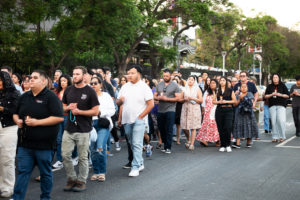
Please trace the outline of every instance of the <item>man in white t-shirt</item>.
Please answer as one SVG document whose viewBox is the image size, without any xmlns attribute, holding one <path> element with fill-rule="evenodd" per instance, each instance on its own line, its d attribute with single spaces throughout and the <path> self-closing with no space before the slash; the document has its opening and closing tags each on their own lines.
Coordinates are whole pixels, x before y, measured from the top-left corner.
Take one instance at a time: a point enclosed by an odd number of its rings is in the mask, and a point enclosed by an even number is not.
<svg viewBox="0 0 300 200">
<path fill-rule="evenodd" d="M 127 76 L 129 82 L 124 85 L 121 89 L 118 96 L 117 102 L 118 106 L 123 104 L 123 108 L 121 118 L 121 122 L 124 126 L 125 132 L 129 140 L 132 149 L 133 155 L 131 170 L 129 176 L 133 177 L 138 176 L 140 171 L 144 170 L 143 156 L 142 158 L 143 141 L 145 129 L 145 125 L 148 113 L 151 111 L 154 106 L 153 95 L 150 87 L 145 84 L 141 79 L 141 75 L 142 71 L 140 65 L 134 65 L 129 67 L 127 71 L 128 77 Z"/>
</svg>

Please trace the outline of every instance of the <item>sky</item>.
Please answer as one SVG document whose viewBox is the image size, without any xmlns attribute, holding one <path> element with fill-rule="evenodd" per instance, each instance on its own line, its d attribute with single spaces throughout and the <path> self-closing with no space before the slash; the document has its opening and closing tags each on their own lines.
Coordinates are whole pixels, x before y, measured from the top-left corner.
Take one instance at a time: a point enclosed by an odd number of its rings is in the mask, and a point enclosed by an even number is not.
<svg viewBox="0 0 300 200">
<path fill-rule="evenodd" d="M 244 15 L 248 17 L 254 17 L 258 14 L 261 13 L 265 15 L 269 15 L 275 18 L 278 24 L 282 26 L 287 27 L 294 30 L 300 31 L 300 0 L 228 0 L 233 3 L 242 10 Z M 195 28 L 192 28 L 184 32 L 187 35 L 192 39 L 195 39 Z"/>
<path fill-rule="evenodd" d="M 260 13 L 260 12 L 266 15 L 269 15 L 274 17 L 279 25 L 287 27 L 291 29 L 300 31 L 300 1 L 298 0 L 244 0 L 228 0 L 238 6 L 240 8 L 241 8 L 245 16 L 249 17 L 253 17 Z"/>
</svg>

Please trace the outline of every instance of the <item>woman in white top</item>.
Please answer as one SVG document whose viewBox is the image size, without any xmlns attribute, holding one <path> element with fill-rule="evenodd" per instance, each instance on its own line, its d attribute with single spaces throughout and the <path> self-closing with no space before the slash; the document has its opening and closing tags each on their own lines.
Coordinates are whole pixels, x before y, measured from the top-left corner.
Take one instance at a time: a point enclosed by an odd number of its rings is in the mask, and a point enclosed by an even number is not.
<svg viewBox="0 0 300 200">
<path fill-rule="evenodd" d="M 90 83 L 91 87 L 96 91 L 100 105 L 99 107 L 100 113 L 100 120 L 109 122 L 109 127 L 101 127 L 98 122 L 99 121 L 98 116 L 93 116 L 93 126 L 97 132 L 97 141 L 92 141 L 90 146 L 92 162 L 93 166 L 94 173 L 91 178 L 92 181 L 96 180 L 99 181 L 105 181 L 106 165 L 107 156 L 106 147 L 107 142 L 110 131 L 112 129 L 113 125 L 111 118 L 115 112 L 115 108 L 113 100 L 109 94 L 105 92 L 102 92 L 103 84 L 103 80 L 99 77 L 93 77 Z"/>
</svg>

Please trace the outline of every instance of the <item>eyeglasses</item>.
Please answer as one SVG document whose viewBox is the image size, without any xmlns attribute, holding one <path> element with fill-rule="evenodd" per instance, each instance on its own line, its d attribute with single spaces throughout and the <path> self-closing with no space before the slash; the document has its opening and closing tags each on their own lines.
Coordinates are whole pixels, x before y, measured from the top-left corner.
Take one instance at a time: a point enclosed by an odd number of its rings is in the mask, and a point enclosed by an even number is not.
<svg viewBox="0 0 300 200">
<path fill-rule="evenodd" d="M 90 82 L 90 85 L 98 85 L 98 82 Z"/>
<path fill-rule="evenodd" d="M 246 75 L 240 75 L 240 77 L 246 77 Z"/>
</svg>

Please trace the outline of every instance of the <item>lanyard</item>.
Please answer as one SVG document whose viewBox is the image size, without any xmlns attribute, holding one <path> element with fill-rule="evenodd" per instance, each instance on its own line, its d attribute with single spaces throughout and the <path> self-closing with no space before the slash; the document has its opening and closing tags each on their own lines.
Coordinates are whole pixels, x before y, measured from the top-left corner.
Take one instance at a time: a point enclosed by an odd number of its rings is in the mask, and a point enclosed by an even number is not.
<svg viewBox="0 0 300 200">
<path fill-rule="evenodd" d="M 76 117 L 74 114 L 72 119 L 72 114 L 71 109 L 69 112 L 70 120 L 73 124 L 74 122 L 77 127 Z"/>
</svg>

